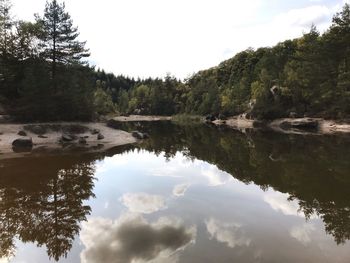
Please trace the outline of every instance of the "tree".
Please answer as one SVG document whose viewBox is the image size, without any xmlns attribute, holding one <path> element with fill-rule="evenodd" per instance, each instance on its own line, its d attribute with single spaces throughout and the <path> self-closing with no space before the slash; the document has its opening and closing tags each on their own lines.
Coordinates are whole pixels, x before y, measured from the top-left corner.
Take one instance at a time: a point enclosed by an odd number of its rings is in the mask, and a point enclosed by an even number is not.
<svg viewBox="0 0 350 263">
<path fill-rule="evenodd" d="M 12 18 L 10 14 L 11 6 L 11 4 L 9 0 L 0 0 L 0 54 L 4 57 L 8 55 L 9 46 L 11 45 L 12 41 L 12 35 L 11 30 L 14 24 Z"/>
<path fill-rule="evenodd" d="M 14 64 L 14 57 L 12 53 L 14 52 L 15 48 L 13 47 L 14 43 L 14 36 L 12 30 L 14 23 L 10 14 L 11 8 L 11 3 L 7 0 L 0 0 L 0 81 L 1 91 L 4 95 L 8 96 L 12 96 L 13 87 L 13 83 L 15 76 L 13 68 Z"/>
<path fill-rule="evenodd" d="M 53 83 L 54 92 L 57 92 L 57 70 L 59 65 L 75 65 L 73 64 L 84 65 L 87 63 L 81 59 L 91 56 L 85 46 L 85 42 L 81 42 L 77 40 L 79 35 L 77 27 L 73 27 L 73 22 L 69 14 L 65 10 L 65 4 L 60 4 L 55 0 L 50 1 L 52 2 L 46 2 L 46 5 L 43 18 L 36 16 L 37 22 L 42 26 L 42 31 L 40 36 L 42 52 L 40 56 L 51 63 L 51 75 Z"/>
<path fill-rule="evenodd" d="M 109 92 L 104 90 L 103 88 L 103 84 L 104 83 L 97 79 L 96 84 L 96 90 L 94 93 L 94 103 L 95 109 L 98 114 L 104 114 L 115 113 L 116 111 L 116 105 L 113 103 L 112 98 Z"/>
</svg>

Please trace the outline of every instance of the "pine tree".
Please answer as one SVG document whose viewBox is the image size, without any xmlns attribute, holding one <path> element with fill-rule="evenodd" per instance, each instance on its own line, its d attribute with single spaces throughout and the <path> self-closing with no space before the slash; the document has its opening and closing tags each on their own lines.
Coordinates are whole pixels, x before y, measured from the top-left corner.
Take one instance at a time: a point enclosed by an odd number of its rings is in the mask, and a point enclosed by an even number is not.
<svg viewBox="0 0 350 263">
<path fill-rule="evenodd" d="M 42 58 L 50 62 L 51 64 L 51 74 L 55 91 L 57 91 L 57 69 L 59 65 L 83 65 L 87 63 L 81 59 L 91 56 L 85 46 L 85 42 L 81 42 L 76 39 L 79 37 L 78 28 L 73 26 L 73 22 L 69 14 L 65 10 L 65 4 L 60 4 L 55 0 L 50 1 L 52 2 L 46 2 L 46 6 L 44 12 L 44 16 L 41 18 L 37 15 L 37 22 L 42 26 L 42 33 L 40 36 L 42 52 L 41 53 Z"/>
</svg>

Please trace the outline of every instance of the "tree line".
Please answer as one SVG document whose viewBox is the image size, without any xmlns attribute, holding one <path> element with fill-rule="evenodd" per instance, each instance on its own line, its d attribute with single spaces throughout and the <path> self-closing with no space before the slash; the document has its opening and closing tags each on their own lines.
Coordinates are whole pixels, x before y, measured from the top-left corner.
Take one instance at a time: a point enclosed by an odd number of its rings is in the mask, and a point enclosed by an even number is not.
<svg viewBox="0 0 350 263">
<path fill-rule="evenodd" d="M 281 117 L 315 116 L 340 119 L 350 117 L 350 8 L 349 4 L 345 4 L 341 12 L 335 14 L 330 27 L 322 35 L 313 24 L 310 30 L 299 38 L 282 42 L 272 47 L 265 47 L 255 50 L 250 48 L 221 63 L 217 66 L 197 73 L 182 82 L 169 75 L 163 79 L 156 79 L 136 80 L 103 72 L 97 72 L 98 79 L 103 83 L 103 88 L 110 94 L 120 113 L 165 114 L 183 113 L 204 115 L 209 114 L 237 115 L 245 112 L 249 118 L 270 119 Z"/>
<path fill-rule="evenodd" d="M 341 12 L 335 14 L 329 29 L 322 34 L 314 26 L 300 38 L 284 41 L 273 47 L 246 50 L 210 69 L 201 71 L 184 80 L 180 80 L 168 75 L 164 78 L 136 79 L 96 70 L 86 62 L 90 52 L 85 47 L 85 42 L 78 41 L 79 33 L 64 5 L 54 0 L 47 1 L 43 16 L 35 15 L 35 22 L 18 21 L 12 20 L 10 0 L 0 0 L 0 104 L 4 105 L 10 114 L 24 120 L 89 120 L 98 114 L 104 115 L 109 113 L 130 114 L 147 114 L 170 115 L 182 113 L 203 115 L 208 114 L 236 115 L 246 113 L 248 117 L 264 119 L 292 116 L 316 116 L 328 118 L 347 118 L 350 114 L 350 5 L 345 3 Z"/>
</svg>

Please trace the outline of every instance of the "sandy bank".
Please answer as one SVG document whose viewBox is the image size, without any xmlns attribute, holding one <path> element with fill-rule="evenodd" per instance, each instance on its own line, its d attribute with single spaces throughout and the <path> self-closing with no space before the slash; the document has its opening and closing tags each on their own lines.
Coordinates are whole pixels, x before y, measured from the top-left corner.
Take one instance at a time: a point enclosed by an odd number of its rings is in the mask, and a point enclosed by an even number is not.
<svg viewBox="0 0 350 263">
<path fill-rule="evenodd" d="M 247 129 L 258 128 L 258 127 L 270 129 L 277 132 L 292 134 L 345 134 L 350 133 L 350 123 L 343 122 L 331 120 L 325 120 L 321 118 L 286 118 L 278 119 L 268 122 L 261 122 L 240 117 L 233 117 L 226 120 L 217 120 L 213 122 L 216 125 L 225 125 L 235 129 L 242 130 Z M 301 123 L 305 123 L 305 127 L 296 127 Z M 315 127 L 311 126 L 316 123 Z M 295 123 L 298 124 L 294 126 Z"/>
<path fill-rule="evenodd" d="M 105 123 L 66 123 L 47 123 L 25 124 L 0 124 L 0 158 L 14 153 L 12 146 L 13 141 L 20 138 L 32 138 L 33 144 L 32 152 L 39 152 L 39 150 L 48 151 L 57 150 L 59 151 L 68 150 L 73 147 L 79 146 L 80 148 L 89 149 L 93 151 L 99 150 L 100 151 L 116 146 L 134 143 L 137 141 L 130 133 L 123 131 L 114 129 L 107 127 Z M 70 142 L 59 142 L 63 134 L 73 134 L 77 139 Z M 24 131 L 26 136 L 17 135 L 19 131 Z M 79 143 L 79 138 L 84 138 L 85 143 Z M 39 127 L 39 132 L 31 127 Z M 99 134 L 103 136 L 98 137 Z"/>
<path fill-rule="evenodd" d="M 135 115 L 132 115 L 128 116 L 120 116 L 112 118 L 116 121 L 125 122 L 131 122 L 148 121 L 169 121 L 173 118 L 169 116 L 153 116 Z"/>
</svg>

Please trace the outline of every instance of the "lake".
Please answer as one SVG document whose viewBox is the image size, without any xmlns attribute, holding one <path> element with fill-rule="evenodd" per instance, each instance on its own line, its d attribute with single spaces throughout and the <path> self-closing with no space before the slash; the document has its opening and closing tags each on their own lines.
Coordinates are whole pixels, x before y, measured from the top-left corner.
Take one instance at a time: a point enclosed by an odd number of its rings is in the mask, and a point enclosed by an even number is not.
<svg viewBox="0 0 350 263">
<path fill-rule="evenodd" d="M 26 157 L 0 160 L 0 262 L 81 262 L 86 263 L 109 262 L 192 262 L 350 262 L 350 136 L 291 135 L 249 130 L 242 132 L 202 125 L 192 126 L 179 126 L 166 122 L 150 123 L 124 124 L 120 127 L 128 131 L 136 129 L 150 133 L 150 138 L 139 144 L 117 147 L 102 153 L 85 153 L 73 152 L 69 154 Z"/>
</svg>

